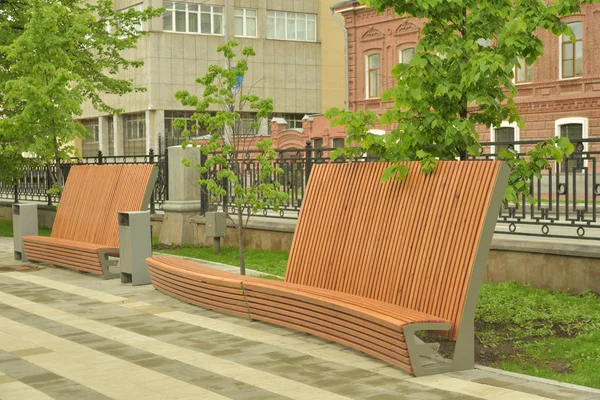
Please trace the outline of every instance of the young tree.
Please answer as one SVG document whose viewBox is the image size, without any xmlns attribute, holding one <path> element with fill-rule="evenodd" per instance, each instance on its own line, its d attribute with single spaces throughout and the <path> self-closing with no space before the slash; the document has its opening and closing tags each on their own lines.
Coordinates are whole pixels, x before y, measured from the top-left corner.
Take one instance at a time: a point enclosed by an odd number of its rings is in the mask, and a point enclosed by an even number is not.
<svg viewBox="0 0 600 400">
<path fill-rule="evenodd" d="M 550 2 L 543 0 L 359 0 L 363 4 L 381 11 L 390 7 L 399 15 L 422 18 L 424 22 L 416 52 L 409 63 L 396 65 L 392 70 L 397 85 L 383 94 L 382 100 L 394 102 L 394 108 L 380 116 L 364 111 L 353 113 L 332 109 L 326 115 L 339 125 L 345 125 L 349 136 L 348 141 L 361 143 L 363 150 L 378 154 L 390 161 L 419 160 L 425 173 L 431 172 L 439 159 L 466 159 L 468 155 L 478 155 L 480 150 L 476 125 L 498 126 L 505 120 L 522 124 L 513 99 L 517 92 L 513 80 L 515 67 L 533 64 L 543 53 L 543 43 L 536 34 L 540 29 L 551 30 L 554 34 L 573 33 L 560 18 L 578 12 L 581 4 L 593 1 L 565 0 Z M 574 150 L 567 138 L 552 138 L 541 143 L 528 154 L 529 161 L 517 158 L 513 152 L 502 150 L 499 157 L 507 159 L 512 170 L 505 199 L 514 202 L 520 192 L 529 196 L 529 181 L 534 176 L 541 177 L 541 170 L 549 166 L 547 157 L 559 161 Z M 367 127 L 378 124 L 395 126 L 390 135 L 376 137 L 367 133 Z M 397 165 L 386 172 L 384 180 L 393 176 L 404 177 L 407 171 L 404 167 Z"/>
<path fill-rule="evenodd" d="M 195 81 L 205 87 L 201 98 L 184 91 L 178 91 L 175 96 L 183 105 L 194 107 L 196 111 L 191 118 L 192 123 L 189 127 L 184 119 L 177 119 L 173 125 L 177 128 L 184 128 L 181 135 L 187 137 L 202 131 L 208 132 L 210 136 L 206 144 L 200 145 L 200 150 L 206 158 L 204 165 L 199 163 L 195 165 L 202 177 L 198 182 L 214 199 L 230 196 L 234 197 L 234 205 L 231 211 L 229 206 L 224 206 L 223 210 L 237 230 L 240 261 L 240 273 L 245 276 L 244 241 L 244 233 L 251 216 L 259 211 L 270 207 L 277 211 L 279 206 L 288 199 L 288 195 L 280 190 L 277 175 L 283 173 L 283 169 L 275 167 L 276 152 L 272 148 L 272 139 L 262 139 L 256 143 L 257 152 L 248 152 L 249 139 L 257 133 L 261 121 L 269 116 L 273 109 L 272 99 L 266 98 L 262 99 L 251 93 L 252 87 L 244 93 L 243 79 L 248 69 L 248 59 L 256 54 L 252 47 L 244 47 L 240 58 L 234 51 L 239 44 L 234 40 L 218 47 L 217 51 L 223 54 L 225 66 L 209 65 L 207 74 Z M 256 161 L 255 170 L 258 174 L 258 180 L 248 180 L 244 166 L 249 160 L 241 158 L 246 154 L 253 155 Z M 243 120 L 240 112 L 254 111 L 254 120 Z M 190 160 L 183 160 L 187 166 L 191 166 Z M 181 146 L 186 147 L 190 142 L 186 140 Z M 192 141 L 194 147 L 198 146 L 198 142 Z"/>
<path fill-rule="evenodd" d="M 117 78 L 116 74 L 123 69 L 139 67 L 143 63 L 125 59 L 121 52 L 135 47 L 136 40 L 146 33 L 137 30 L 136 25 L 147 19 L 160 15 L 160 10 L 149 8 L 143 11 L 129 10 L 125 12 L 115 11 L 111 0 L 99 0 L 95 2 L 80 0 L 0 0 L 0 110 L 0 145 L 3 151 L 10 148 L 14 156 L 23 151 L 35 153 L 40 161 L 57 166 L 52 175 L 54 185 L 58 189 L 62 186 L 63 180 L 59 166 L 61 160 L 70 158 L 76 149 L 70 144 L 75 137 L 84 137 L 87 133 L 84 127 L 72 119 L 76 115 L 80 115 L 83 102 L 90 100 L 96 109 L 106 112 L 118 112 L 103 101 L 100 95 L 107 93 L 119 95 L 143 89 L 135 87 L 131 81 Z"/>
</svg>

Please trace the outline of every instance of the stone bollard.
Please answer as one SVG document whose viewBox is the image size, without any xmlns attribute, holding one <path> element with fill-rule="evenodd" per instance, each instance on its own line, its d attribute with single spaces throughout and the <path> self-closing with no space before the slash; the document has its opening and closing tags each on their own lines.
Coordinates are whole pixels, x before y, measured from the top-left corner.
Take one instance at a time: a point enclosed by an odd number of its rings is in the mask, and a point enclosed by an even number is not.
<svg viewBox="0 0 600 400">
<path fill-rule="evenodd" d="M 119 241 L 120 273 L 122 283 L 132 283 L 133 286 L 140 285 L 150 284 L 151 280 L 145 259 L 152 256 L 150 221 L 150 215 L 149 211 L 142 211 L 140 212 L 121 212 L 118 214 L 119 228 Z"/>
<path fill-rule="evenodd" d="M 198 238 L 195 229 L 196 224 L 191 223 L 190 219 L 200 214 L 201 207 L 200 196 L 200 187 L 197 183 L 200 177 L 198 170 L 194 167 L 187 167 L 182 164 L 182 159 L 189 159 L 193 165 L 200 162 L 200 149 L 189 146 L 185 148 L 178 146 L 173 146 L 168 148 L 169 162 L 168 168 L 169 198 L 163 205 L 164 217 L 159 238 L 160 243 L 173 244 L 198 243 Z"/>
<path fill-rule="evenodd" d="M 37 204 L 13 204 L 12 209 L 13 228 L 14 250 L 14 256 L 15 260 L 28 261 L 23 247 L 22 236 L 38 236 L 38 225 Z"/>
</svg>

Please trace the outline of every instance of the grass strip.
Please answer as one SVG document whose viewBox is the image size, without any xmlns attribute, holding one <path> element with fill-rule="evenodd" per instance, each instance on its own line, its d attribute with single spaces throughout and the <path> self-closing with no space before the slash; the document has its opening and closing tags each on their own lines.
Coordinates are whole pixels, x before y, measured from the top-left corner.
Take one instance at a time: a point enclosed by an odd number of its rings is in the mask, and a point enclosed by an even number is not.
<svg viewBox="0 0 600 400">
<path fill-rule="evenodd" d="M 8 220 L 0 220 L 0 237 L 13 237 L 13 225 L 12 221 Z M 46 227 L 40 227 L 39 230 L 39 235 L 42 236 L 50 236 L 51 232 L 51 229 Z"/>
</svg>

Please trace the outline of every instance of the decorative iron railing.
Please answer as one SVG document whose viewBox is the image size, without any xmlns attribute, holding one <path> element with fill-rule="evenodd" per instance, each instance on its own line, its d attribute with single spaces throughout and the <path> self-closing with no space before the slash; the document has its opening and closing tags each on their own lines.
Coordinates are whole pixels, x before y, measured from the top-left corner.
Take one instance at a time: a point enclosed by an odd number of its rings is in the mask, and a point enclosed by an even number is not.
<svg viewBox="0 0 600 400">
<path fill-rule="evenodd" d="M 71 166 L 85 164 L 156 164 L 158 168 L 158 175 L 150 203 L 150 210 L 153 214 L 161 206 L 168 197 L 168 154 L 166 150 L 154 155 L 154 150 L 150 149 L 148 154 L 129 156 L 104 156 L 100 150 L 96 157 L 73 158 L 70 163 L 62 163 L 60 167 L 63 175 L 66 180 Z M 19 200 L 43 202 L 50 206 L 58 202 L 58 196 L 49 194 L 48 191 L 52 186 L 51 174 L 56 174 L 56 164 L 47 164 L 49 165 L 25 169 L 24 177 L 19 180 L 17 185 L 13 186 L 0 183 L 0 199 L 10 199 L 17 203 Z"/>
<path fill-rule="evenodd" d="M 597 178 L 597 159 L 600 152 L 600 139 L 572 139 L 577 150 L 560 164 L 550 160 L 550 168 L 544 170 L 541 179 L 534 178 L 529 187 L 535 201 L 532 205 L 524 198 L 517 204 L 511 204 L 499 211 L 496 233 L 513 235 L 536 236 L 569 239 L 600 239 L 600 224 L 597 218 L 597 211 L 600 199 L 600 182 Z M 313 165 L 332 162 L 330 156 L 331 148 L 314 149 L 308 144 L 304 149 L 278 150 L 275 166 L 283 169 L 283 174 L 271 177 L 280 182 L 280 189 L 288 194 L 289 200 L 279 208 L 278 212 L 268 209 L 258 213 L 262 217 L 296 219 L 301 208 L 307 181 Z M 159 152 L 136 156 L 104 156 L 100 153 L 95 157 L 86 158 L 62 165 L 63 174 L 67 175 L 69 166 L 77 163 L 94 164 L 150 163 L 158 165 L 159 173 L 150 208 L 154 213 L 168 198 L 168 153 L 159 148 Z M 16 187 L 0 184 L 0 198 L 45 202 L 51 205 L 56 203 L 57 198 L 46 193 L 51 186 L 50 174 L 55 166 L 28 169 Z M 239 152 L 236 167 L 242 186 L 255 185 L 258 181 L 259 166 L 256 157 L 259 151 Z M 481 142 L 481 154 L 470 159 L 496 159 L 498 151 L 503 146 L 516 149 L 519 157 L 526 157 L 527 151 L 534 147 L 539 141 L 520 141 L 516 142 Z M 226 209 L 232 213 L 235 203 L 234 190 L 229 190 L 228 195 L 220 198 L 211 198 L 202 190 L 201 203 L 202 213 L 212 209 Z M 366 155 L 355 162 L 375 160 Z M 215 174 L 214 169 L 207 174 Z"/>
<path fill-rule="evenodd" d="M 530 190 L 535 201 L 531 204 L 524 198 L 517 204 L 512 204 L 500 210 L 496 232 L 513 235 L 550 237 L 554 238 L 600 240 L 600 223 L 597 218 L 597 206 L 600 199 L 600 183 L 597 179 L 597 160 L 600 153 L 600 138 L 593 139 L 570 139 L 575 147 L 574 153 L 560 164 L 550 159 L 550 167 L 543 171 L 541 179 L 535 178 L 530 183 Z M 495 159 L 500 147 L 505 146 L 517 151 L 519 157 L 526 157 L 526 152 L 536 146 L 538 141 L 529 140 L 510 142 L 491 142 L 481 143 L 482 153 L 475 159 Z"/>
<path fill-rule="evenodd" d="M 600 153 L 600 139 L 578 139 L 572 141 L 576 148 L 575 152 L 561 163 L 550 160 L 550 168 L 544 170 L 541 179 L 534 178 L 529 187 L 536 203 L 530 205 L 524 197 L 519 204 L 512 204 L 500 210 L 496 229 L 496 233 L 516 235 L 551 237 L 555 238 L 600 239 L 600 224 L 597 219 L 597 206 L 600 199 L 600 183 L 597 179 L 597 158 Z M 271 209 L 263 210 L 259 215 L 267 217 L 296 219 L 301 206 L 307 181 L 313 164 L 335 162 L 329 157 L 332 148 L 314 149 L 309 146 L 303 149 L 280 150 L 274 165 L 283 169 L 284 173 L 273 178 L 280 182 L 282 190 L 289 194 L 289 200 L 275 212 Z M 502 146 L 518 150 L 518 157 L 526 157 L 526 153 L 536 145 L 539 141 L 518 141 L 514 142 L 481 142 L 481 155 L 470 158 L 475 160 L 496 159 L 498 151 Z M 243 186 L 256 184 L 258 180 L 258 163 L 256 159 L 257 151 L 240 152 L 236 168 Z M 228 190 L 228 196 L 217 198 L 209 198 L 207 194 L 202 194 L 201 202 L 203 212 L 213 209 L 228 207 L 228 211 L 233 212 L 235 205 L 233 190 Z M 374 160 L 366 156 L 355 161 Z"/>
</svg>

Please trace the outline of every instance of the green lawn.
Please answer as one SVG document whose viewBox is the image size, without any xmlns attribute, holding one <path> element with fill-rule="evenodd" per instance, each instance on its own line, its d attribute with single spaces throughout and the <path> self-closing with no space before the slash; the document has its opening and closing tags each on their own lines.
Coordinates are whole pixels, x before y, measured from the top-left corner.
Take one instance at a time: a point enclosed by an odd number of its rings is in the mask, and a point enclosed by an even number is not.
<svg viewBox="0 0 600 400">
<path fill-rule="evenodd" d="M 12 237 L 13 235 L 13 226 L 12 221 L 4 220 L 0 220 L 0 237 Z M 43 227 L 39 228 L 39 235 L 42 236 L 50 236 L 51 230 L 51 229 Z"/>
<path fill-rule="evenodd" d="M 497 284 L 483 284 L 476 315 L 476 335 L 480 342 L 479 349 L 493 356 L 487 358 L 489 365 L 507 370 L 591 387 L 600 388 L 600 305 L 600 299 L 597 295 L 590 293 L 574 295 L 537 289 L 511 282 Z"/>
<path fill-rule="evenodd" d="M 239 266 L 239 252 L 237 248 L 221 247 L 221 254 L 215 255 L 212 247 L 201 247 L 189 245 L 177 246 L 171 249 L 159 245 L 154 247 L 161 253 L 173 254 L 181 256 L 196 258 L 230 265 Z M 251 249 L 245 249 L 245 258 L 246 268 L 259 271 L 268 274 L 280 276 L 284 277 L 289 253 L 278 251 L 267 251 Z"/>
</svg>

